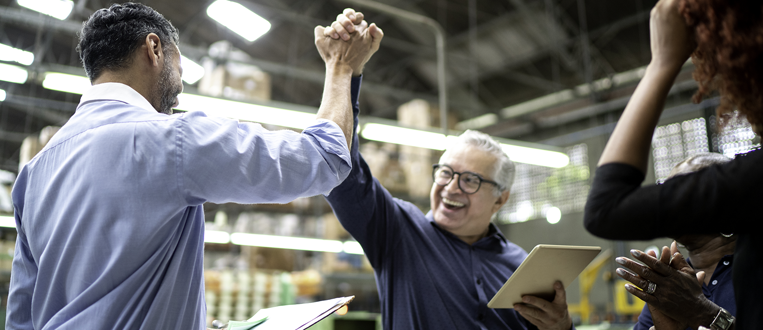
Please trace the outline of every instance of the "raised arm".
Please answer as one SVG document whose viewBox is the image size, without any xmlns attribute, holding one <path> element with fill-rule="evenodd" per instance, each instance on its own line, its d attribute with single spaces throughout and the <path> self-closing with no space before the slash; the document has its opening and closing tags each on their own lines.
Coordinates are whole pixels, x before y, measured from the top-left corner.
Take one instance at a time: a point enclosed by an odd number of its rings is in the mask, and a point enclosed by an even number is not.
<svg viewBox="0 0 763 330">
<path fill-rule="evenodd" d="M 678 10 L 679 0 L 660 0 L 652 10 L 650 21 L 650 31 L 652 59 L 647 68 L 645 75 L 637 87 L 606 146 L 599 161 L 599 166 L 610 163 L 621 163 L 633 166 L 645 173 L 646 171 L 650 145 L 655 127 L 662 112 L 666 98 L 676 76 L 694 49 L 693 43 L 690 39 L 690 32 Z"/>
<path fill-rule="evenodd" d="M 367 28 L 362 13 L 349 13 L 346 9 L 345 14 L 338 15 L 344 18 L 354 33 L 351 38 L 348 33 L 346 40 L 335 40 L 331 37 L 333 29 L 319 26 L 315 27 L 315 43 L 321 56 L 326 64 L 326 75 L 322 102 L 317 115 L 318 119 L 326 119 L 337 123 L 345 134 L 348 147 L 351 143 L 353 127 L 353 121 L 350 100 L 350 78 L 359 76 L 365 64 L 378 49 L 384 33 L 374 24 Z M 356 30 L 354 22 L 348 19 L 349 14 L 360 24 Z"/>
<path fill-rule="evenodd" d="M 399 205 L 391 195 L 372 174 L 367 164 L 359 152 L 359 141 L 357 131 L 353 136 L 350 153 L 352 165 L 352 169 L 347 178 L 326 197 L 334 212 L 343 226 L 361 245 L 372 266 L 377 267 L 385 253 L 389 236 L 395 232 L 396 220 L 403 221 L 404 213 Z M 359 106 L 357 100 L 362 79 L 358 77 L 352 81 L 353 111 L 356 128 L 358 123 Z"/>
</svg>

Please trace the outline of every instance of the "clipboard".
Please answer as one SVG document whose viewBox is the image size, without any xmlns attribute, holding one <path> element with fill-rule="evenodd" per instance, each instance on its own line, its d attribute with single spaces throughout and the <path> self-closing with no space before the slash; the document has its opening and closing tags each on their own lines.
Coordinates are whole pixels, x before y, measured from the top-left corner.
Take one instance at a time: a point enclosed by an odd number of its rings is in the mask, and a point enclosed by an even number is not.
<svg viewBox="0 0 763 330">
<path fill-rule="evenodd" d="M 342 307 L 348 305 L 354 298 L 354 296 L 348 296 L 333 299 L 310 303 L 280 306 L 259 310 L 253 317 L 246 321 L 231 321 L 225 329 L 229 330 L 303 330 L 312 326 L 338 310 Z"/>
<path fill-rule="evenodd" d="M 541 244 L 535 247 L 494 296 L 487 305 L 490 308 L 512 308 L 515 303 L 522 303 L 522 295 L 531 295 L 549 300 L 553 300 L 555 293 L 553 285 L 557 280 L 561 281 L 565 288 L 574 280 L 601 251 L 601 247 L 592 246 L 549 245 Z"/>
</svg>

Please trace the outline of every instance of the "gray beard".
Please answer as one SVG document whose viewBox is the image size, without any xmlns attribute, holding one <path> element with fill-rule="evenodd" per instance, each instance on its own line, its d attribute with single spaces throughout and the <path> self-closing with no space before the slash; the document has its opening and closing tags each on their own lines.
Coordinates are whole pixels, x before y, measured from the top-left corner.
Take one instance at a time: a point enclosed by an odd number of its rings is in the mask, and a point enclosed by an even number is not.
<svg viewBox="0 0 763 330">
<path fill-rule="evenodd" d="M 182 92 L 182 86 L 176 86 L 171 79 L 172 76 L 171 65 L 168 55 L 165 59 L 164 67 L 160 75 L 160 78 L 157 85 L 158 92 L 160 96 L 160 103 L 158 112 L 170 115 L 174 113 L 172 107 L 174 105 L 176 97 Z"/>
</svg>

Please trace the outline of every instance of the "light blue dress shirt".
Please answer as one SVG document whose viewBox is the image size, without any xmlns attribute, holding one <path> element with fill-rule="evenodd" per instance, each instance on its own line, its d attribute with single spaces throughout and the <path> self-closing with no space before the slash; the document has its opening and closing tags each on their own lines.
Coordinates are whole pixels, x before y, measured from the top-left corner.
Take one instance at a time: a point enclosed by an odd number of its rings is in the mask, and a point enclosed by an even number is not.
<svg viewBox="0 0 763 330">
<path fill-rule="evenodd" d="M 84 94 L 74 115 L 42 150 L 20 171 L 12 193 L 18 235 L 12 270 L 6 329 L 204 329 L 206 321 L 203 268 L 204 213 L 202 202 L 285 203 L 300 197 L 328 193 L 347 176 L 351 168 L 345 137 L 337 125 L 331 121 L 319 120 L 300 134 L 292 131 L 269 131 L 256 124 L 215 117 L 196 112 L 168 116 L 156 112 L 146 99 L 125 84 L 98 84 Z"/>
</svg>

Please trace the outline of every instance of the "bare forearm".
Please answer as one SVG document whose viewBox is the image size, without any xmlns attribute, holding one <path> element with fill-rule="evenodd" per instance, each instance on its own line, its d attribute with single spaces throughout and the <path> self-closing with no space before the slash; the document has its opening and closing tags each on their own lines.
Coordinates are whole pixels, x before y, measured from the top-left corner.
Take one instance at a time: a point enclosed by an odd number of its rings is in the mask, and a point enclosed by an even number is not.
<svg viewBox="0 0 763 330">
<path fill-rule="evenodd" d="M 670 65 L 653 62 L 647 68 L 645 75 L 639 84 L 627 105 L 618 123 L 603 152 L 599 162 L 599 166 L 609 163 L 622 163 L 631 165 L 645 172 L 647 165 L 649 150 L 655 127 L 662 112 L 666 98 L 676 76 L 680 70 L 680 65 Z"/>
<path fill-rule="evenodd" d="M 324 88 L 321 105 L 317 114 L 317 118 L 330 120 L 336 123 L 342 130 L 346 138 L 348 148 L 350 147 L 353 130 L 353 119 L 351 101 L 351 79 L 353 71 L 351 67 L 345 64 L 331 63 L 326 65 L 326 74 Z"/>
</svg>

